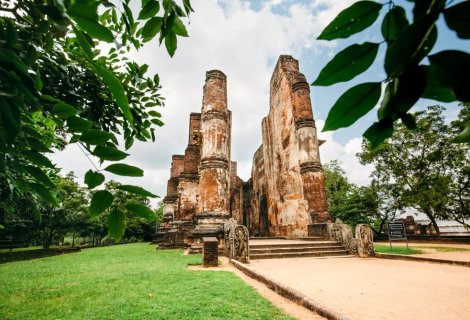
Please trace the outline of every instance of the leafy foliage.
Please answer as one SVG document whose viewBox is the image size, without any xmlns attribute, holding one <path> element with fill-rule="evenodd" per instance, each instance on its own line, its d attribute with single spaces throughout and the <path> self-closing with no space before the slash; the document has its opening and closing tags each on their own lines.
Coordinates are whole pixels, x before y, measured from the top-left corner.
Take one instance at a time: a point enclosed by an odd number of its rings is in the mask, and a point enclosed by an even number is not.
<svg viewBox="0 0 470 320">
<path fill-rule="evenodd" d="M 117 137 L 121 136 L 126 149 L 130 148 L 135 140 L 146 141 L 155 139 L 154 124 L 161 125 L 160 113 L 154 109 L 164 106 L 164 101 L 159 93 L 160 87 L 159 75 L 147 76 L 148 65 L 139 65 L 125 57 L 132 50 L 139 49 L 144 43 L 158 37 L 160 43 L 164 42 L 169 54 L 173 56 L 177 46 L 177 36 L 189 36 L 182 21 L 193 11 L 189 0 L 184 0 L 180 5 L 172 0 L 143 0 L 137 20 L 129 6 L 129 0 L 121 0 L 113 3 L 106 0 L 37 1 L 25 0 L 20 1 L 1 1 L 0 8 L 0 118 L 0 185 L 4 186 L 1 197 L 7 208 L 13 207 L 27 196 L 31 196 L 30 204 L 37 213 L 41 201 L 51 204 L 59 204 L 59 191 L 54 181 L 58 180 L 55 168 L 44 154 L 63 149 L 68 144 L 79 144 L 85 153 L 92 154 L 102 161 L 120 161 L 129 155 L 120 148 Z M 105 169 L 115 174 L 130 176 L 142 176 L 143 172 L 138 168 L 122 164 L 110 164 Z M 84 181 L 91 190 L 104 182 L 104 176 L 97 170 L 88 172 Z M 94 216 L 103 210 L 101 201 L 92 201 L 90 211 Z"/>
<path fill-rule="evenodd" d="M 429 107 L 426 112 L 420 112 L 413 115 L 417 120 L 415 130 L 410 130 L 402 123 L 397 123 L 396 128 L 390 139 L 374 150 L 370 150 L 364 141 L 362 154 L 358 154 L 362 162 L 374 164 L 373 180 L 381 191 L 390 190 L 389 195 L 394 199 L 391 211 L 411 207 L 425 214 L 430 219 L 439 234 L 439 229 L 435 219 L 452 219 L 464 225 L 470 217 L 470 149 L 469 144 L 455 144 L 451 142 L 456 133 L 461 131 L 470 118 L 470 104 L 463 104 L 459 119 L 446 125 L 442 113 L 444 108 L 437 106 Z"/>
<path fill-rule="evenodd" d="M 456 32 L 457 36 L 462 39 L 470 39 L 470 1 L 463 1 L 454 5 L 452 1 L 440 0 L 432 1 L 408 0 L 414 2 L 413 21 L 409 22 L 404 8 L 395 4 L 396 1 L 388 1 L 382 4 L 371 1 L 359 1 L 342 11 L 323 31 L 317 39 L 330 40 L 349 37 L 364 30 L 373 24 L 379 16 L 380 10 L 384 7 L 388 8 L 381 24 L 381 31 L 384 41 L 379 43 L 354 44 L 340 52 L 326 65 L 312 85 L 329 85 L 352 79 L 366 70 L 373 62 L 377 54 L 377 48 L 383 43 L 387 44 L 384 65 L 387 76 L 383 82 L 386 86 L 385 91 L 378 114 L 378 120 L 363 134 L 373 149 L 393 134 L 395 122 L 399 119 L 409 128 L 416 126 L 413 116 L 409 111 L 421 97 L 444 102 L 451 102 L 455 101 L 470 102 L 470 97 L 466 78 L 470 72 L 470 54 L 462 51 L 445 50 L 429 56 L 436 42 L 438 33 L 437 20 L 443 15 L 448 28 Z M 372 99 L 371 90 L 364 90 L 372 83 L 364 83 L 347 90 L 331 108 L 323 130 L 333 130 L 353 124 L 374 106 L 380 96 L 382 86 L 378 85 Z M 470 123 L 466 123 L 465 128 L 455 137 L 454 142 L 470 143 Z M 428 59 L 430 64 L 424 64 Z"/>
</svg>

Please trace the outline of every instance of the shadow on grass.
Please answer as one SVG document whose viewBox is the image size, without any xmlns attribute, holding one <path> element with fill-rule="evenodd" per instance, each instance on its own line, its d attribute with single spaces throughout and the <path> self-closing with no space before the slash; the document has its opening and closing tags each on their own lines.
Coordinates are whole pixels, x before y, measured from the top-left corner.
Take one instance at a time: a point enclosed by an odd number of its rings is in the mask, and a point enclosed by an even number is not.
<svg viewBox="0 0 470 320">
<path fill-rule="evenodd" d="M 79 252 L 81 248 L 53 248 L 51 249 L 40 249 L 20 251 L 16 251 L 10 252 L 0 253 L 0 264 L 3 264 L 16 261 L 30 260 L 35 259 L 58 255 L 75 252 Z"/>
</svg>

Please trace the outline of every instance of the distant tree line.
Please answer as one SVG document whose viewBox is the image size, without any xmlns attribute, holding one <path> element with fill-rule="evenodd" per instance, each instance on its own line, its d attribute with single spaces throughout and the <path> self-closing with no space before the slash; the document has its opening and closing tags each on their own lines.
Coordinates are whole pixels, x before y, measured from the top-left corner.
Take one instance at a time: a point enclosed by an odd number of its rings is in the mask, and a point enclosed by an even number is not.
<svg viewBox="0 0 470 320">
<path fill-rule="evenodd" d="M 381 233 L 386 222 L 404 213 L 407 209 L 412 208 L 418 212 L 426 215 L 430 220 L 437 234 L 441 235 L 436 220 L 454 220 L 468 229 L 469 225 L 465 222 L 470 218 L 470 144 L 458 144 L 452 143 L 453 136 L 465 129 L 465 125 L 470 119 L 470 104 L 460 104 L 461 108 L 456 121 L 445 123 L 443 114 L 444 108 L 440 106 L 430 106 L 426 110 L 412 114 L 416 119 L 416 129 L 410 130 L 400 120 L 396 125 L 393 135 L 382 144 L 373 150 L 364 139 L 361 151 L 358 156 L 362 164 L 374 164 L 374 170 L 371 175 L 372 181 L 368 186 L 359 186 L 349 182 L 337 161 L 326 164 L 324 168 L 329 201 L 330 211 L 334 218 L 340 218 L 343 222 L 353 225 L 360 223 L 370 223 L 375 233 Z"/>
<path fill-rule="evenodd" d="M 95 245 L 100 245 L 106 242 L 115 243 L 109 235 L 108 225 L 109 216 L 104 214 L 91 217 L 89 211 L 90 200 L 95 192 L 79 185 L 76 180 L 73 172 L 69 172 L 66 176 L 55 175 L 57 180 L 53 182 L 59 187 L 57 197 L 60 201 L 59 206 L 54 206 L 44 201 L 39 203 L 38 210 L 32 207 L 25 201 L 14 202 L 0 208 L 0 223 L 3 227 L 0 231 L 0 239 L 9 239 L 22 242 L 26 245 L 41 245 L 46 249 L 55 244 L 63 244 L 75 246 L 80 244 Z M 111 180 L 104 186 L 114 197 L 113 205 L 108 209 L 120 212 L 126 212 L 124 217 L 126 228 L 122 235 L 121 242 L 151 241 L 156 231 L 156 222 L 132 214 L 123 208 L 136 205 L 149 206 L 149 198 L 117 189 L 122 186 L 117 182 Z M 160 208 L 156 210 L 157 222 L 162 218 L 162 210 L 160 202 Z M 9 186 L 0 185 L 1 191 Z"/>
</svg>

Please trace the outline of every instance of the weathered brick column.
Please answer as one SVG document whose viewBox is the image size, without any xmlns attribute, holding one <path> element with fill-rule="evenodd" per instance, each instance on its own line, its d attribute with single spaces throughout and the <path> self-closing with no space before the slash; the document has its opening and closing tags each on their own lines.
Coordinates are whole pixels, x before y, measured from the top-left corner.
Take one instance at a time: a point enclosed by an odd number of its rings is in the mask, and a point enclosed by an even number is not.
<svg viewBox="0 0 470 320">
<path fill-rule="evenodd" d="M 197 220 L 197 226 L 193 233 L 194 236 L 207 236 L 222 235 L 223 231 L 223 225 L 229 216 L 228 208 L 229 204 L 230 180 L 229 174 L 230 152 L 230 129 L 231 115 L 227 108 L 227 99 L 226 76 L 221 71 L 215 70 L 206 72 L 206 80 L 204 88 L 202 109 L 201 116 L 201 132 L 202 136 L 201 157 L 199 186 L 200 192 L 200 201 L 198 213 L 196 214 Z"/>
</svg>

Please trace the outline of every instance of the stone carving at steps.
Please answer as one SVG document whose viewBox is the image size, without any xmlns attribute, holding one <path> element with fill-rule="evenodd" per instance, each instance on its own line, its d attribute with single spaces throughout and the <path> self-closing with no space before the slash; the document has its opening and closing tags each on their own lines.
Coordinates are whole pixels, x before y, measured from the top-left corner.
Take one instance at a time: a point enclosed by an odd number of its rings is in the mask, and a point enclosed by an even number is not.
<svg viewBox="0 0 470 320">
<path fill-rule="evenodd" d="M 356 236 L 354 239 L 351 227 L 349 225 L 345 224 L 338 218 L 334 223 L 329 225 L 329 232 L 331 237 L 345 247 L 349 254 L 357 255 L 360 257 L 369 257 L 375 255 L 373 243 L 373 233 L 369 225 L 365 224 L 358 224 L 356 227 Z"/>
<path fill-rule="evenodd" d="M 245 226 L 239 225 L 232 217 L 224 225 L 224 235 L 225 241 L 224 254 L 231 259 L 237 260 L 243 263 L 249 263 L 249 234 L 248 230 Z"/>
</svg>

